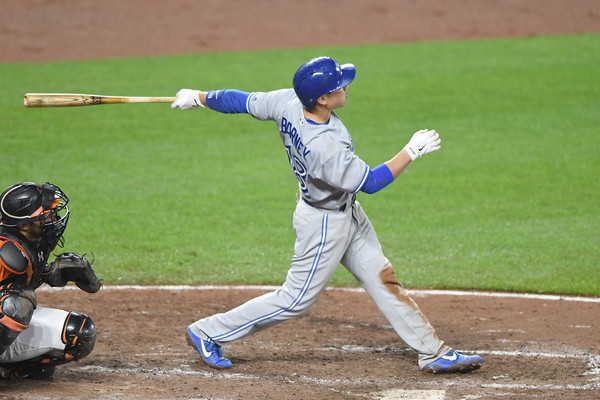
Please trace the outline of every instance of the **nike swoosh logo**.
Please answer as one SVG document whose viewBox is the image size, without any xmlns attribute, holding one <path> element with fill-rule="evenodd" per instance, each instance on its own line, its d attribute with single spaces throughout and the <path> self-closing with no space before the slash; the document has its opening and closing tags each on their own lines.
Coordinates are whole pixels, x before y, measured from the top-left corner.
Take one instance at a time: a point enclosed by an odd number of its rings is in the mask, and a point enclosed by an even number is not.
<svg viewBox="0 0 600 400">
<path fill-rule="evenodd" d="M 418 150 L 420 153 L 426 146 L 426 144 L 424 145 L 419 149 Z"/>
<path fill-rule="evenodd" d="M 204 345 L 204 341 L 202 339 L 201 341 L 201 349 L 202 353 L 205 358 L 209 358 L 212 354 L 212 352 L 208 352 L 205 347 Z"/>
<path fill-rule="evenodd" d="M 458 356 L 456 352 L 453 352 L 451 356 L 446 355 L 441 358 L 451 361 L 453 361 L 457 360 Z"/>
</svg>

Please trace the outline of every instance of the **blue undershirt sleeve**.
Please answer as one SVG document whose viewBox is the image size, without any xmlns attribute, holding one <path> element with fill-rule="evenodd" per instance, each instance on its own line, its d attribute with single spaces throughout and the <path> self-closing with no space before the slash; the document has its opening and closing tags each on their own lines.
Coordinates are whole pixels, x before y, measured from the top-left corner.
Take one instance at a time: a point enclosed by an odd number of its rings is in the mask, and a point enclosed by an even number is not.
<svg viewBox="0 0 600 400">
<path fill-rule="evenodd" d="M 364 185 L 360 190 L 361 191 L 366 193 L 371 194 L 375 193 L 384 188 L 394 181 L 394 178 L 392 173 L 388 166 L 384 163 L 376 167 L 370 171 L 367 180 Z"/>
<path fill-rule="evenodd" d="M 206 103 L 208 108 L 223 113 L 249 113 L 247 103 L 250 93 L 232 89 L 224 89 L 226 90 L 209 91 L 206 97 Z"/>
</svg>

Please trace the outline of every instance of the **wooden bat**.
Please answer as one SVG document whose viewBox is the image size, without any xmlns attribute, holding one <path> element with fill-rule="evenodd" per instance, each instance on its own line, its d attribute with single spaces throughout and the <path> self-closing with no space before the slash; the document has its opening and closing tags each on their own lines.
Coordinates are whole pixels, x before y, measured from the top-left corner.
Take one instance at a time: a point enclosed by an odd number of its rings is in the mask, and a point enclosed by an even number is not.
<svg viewBox="0 0 600 400">
<path fill-rule="evenodd" d="M 102 95 L 80 94 L 52 93 L 27 93 L 24 97 L 24 105 L 29 108 L 38 107 L 68 107 L 107 104 L 138 103 L 171 103 L 175 101 L 176 97 L 142 97 L 120 96 L 108 96 Z"/>
</svg>

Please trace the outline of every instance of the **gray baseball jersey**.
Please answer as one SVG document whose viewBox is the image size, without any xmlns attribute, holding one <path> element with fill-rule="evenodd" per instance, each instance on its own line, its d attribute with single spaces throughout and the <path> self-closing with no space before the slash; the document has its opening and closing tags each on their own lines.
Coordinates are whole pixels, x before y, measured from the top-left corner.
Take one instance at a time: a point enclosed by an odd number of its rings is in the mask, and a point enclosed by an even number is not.
<svg viewBox="0 0 600 400">
<path fill-rule="evenodd" d="M 392 267 L 385 255 L 370 221 L 355 198 L 368 176 L 369 166 L 354 154 L 354 145 L 349 133 L 334 112 L 327 124 L 317 124 L 305 118 L 302 105 L 292 89 L 285 89 L 266 93 L 252 93 L 248 99 L 247 107 L 251 115 L 260 120 L 276 121 L 292 169 L 299 183 L 299 190 L 302 200 L 298 202 L 292 219 L 296 239 L 292 261 L 285 283 L 278 290 L 253 299 L 230 311 L 201 319 L 188 327 L 194 334 L 204 339 L 210 339 L 220 345 L 233 341 L 278 323 L 305 314 L 324 289 L 339 264 L 344 265 L 373 299 L 400 337 L 419 354 L 419 364 L 421 368 L 451 349 L 436 337 L 435 331 L 396 278 Z"/>
<path fill-rule="evenodd" d="M 368 175 L 369 168 L 365 162 L 355 155 L 353 142 L 348 131 L 336 114 L 332 112 L 330 121 L 326 124 L 316 124 L 305 119 L 302 106 L 293 89 L 285 89 L 267 93 L 254 93 L 250 96 L 248 106 L 250 112 L 255 118 L 263 120 L 273 120 L 278 123 L 280 135 L 283 141 L 291 167 L 299 183 L 299 190 L 302 197 L 316 207 L 335 211 L 348 203 L 363 185 Z"/>
</svg>

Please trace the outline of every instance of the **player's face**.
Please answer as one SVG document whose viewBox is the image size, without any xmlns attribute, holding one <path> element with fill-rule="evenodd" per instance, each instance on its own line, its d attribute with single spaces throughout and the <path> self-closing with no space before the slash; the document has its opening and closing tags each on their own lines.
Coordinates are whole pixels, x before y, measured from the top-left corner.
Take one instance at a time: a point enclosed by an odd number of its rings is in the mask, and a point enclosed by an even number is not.
<svg viewBox="0 0 600 400">
<path fill-rule="evenodd" d="M 38 241 L 42 238 L 43 234 L 43 227 L 45 224 L 54 222 L 57 218 L 55 213 L 47 211 L 42 214 L 42 218 L 39 220 L 31 222 L 21 227 L 21 232 L 30 240 L 34 241 Z"/>
<path fill-rule="evenodd" d="M 345 106 L 347 97 L 348 95 L 347 91 L 348 87 L 347 86 L 340 89 L 334 91 L 326 95 L 325 95 L 328 104 L 328 108 L 332 110 L 338 108 Z"/>
<path fill-rule="evenodd" d="M 32 241 L 39 241 L 43 234 L 42 225 L 40 221 L 35 221 L 27 224 L 21 227 L 20 232 L 28 239 Z"/>
</svg>

